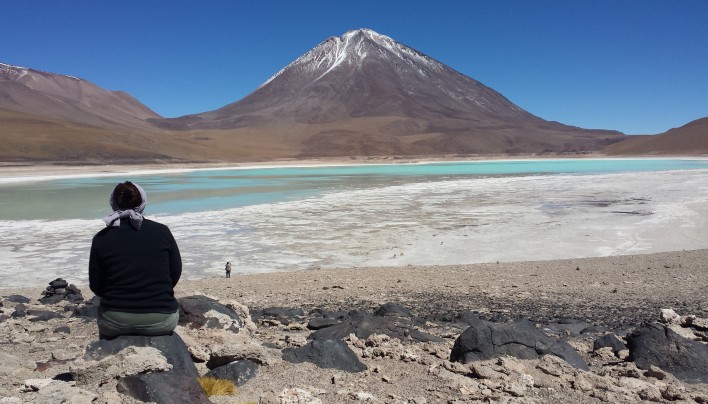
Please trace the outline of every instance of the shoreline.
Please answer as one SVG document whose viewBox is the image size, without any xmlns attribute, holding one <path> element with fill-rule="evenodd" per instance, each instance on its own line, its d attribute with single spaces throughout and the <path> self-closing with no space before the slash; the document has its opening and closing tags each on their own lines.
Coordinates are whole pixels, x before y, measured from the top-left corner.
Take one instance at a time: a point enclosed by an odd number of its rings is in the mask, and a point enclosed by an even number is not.
<svg viewBox="0 0 708 404">
<path fill-rule="evenodd" d="M 251 308 L 275 307 L 326 308 L 333 309 L 343 306 L 360 309 L 370 308 L 391 301 L 407 304 L 416 311 L 435 310 L 475 310 L 485 314 L 495 314 L 509 320 L 521 315 L 538 319 L 554 317 L 580 317 L 616 327 L 626 322 L 611 318 L 611 307 L 632 308 L 632 312 L 621 315 L 634 323 L 656 317 L 660 306 L 678 308 L 708 318 L 708 295 L 701 291 L 708 289 L 708 249 L 700 249 L 641 254 L 551 260 L 445 265 L 412 265 L 393 267 L 360 267 L 238 274 L 237 267 L 228 281 L 219 270 L 212 277 L 180 280 L 175 290 L 176 297 L 202 294 L 237 300 Z M 44 285 L 28 287 L 0 288 L 0 296 L 19 294 L 39 298 Z M 87 284 L 77 284 L 87 300 L 93 296 Z M 73 284 L 71 277 L 62 277 Z"/>
<path fill-rule="evenodd" d="M 649 159 L 656 160 L 677 159 L 708 160 L 706 155 L 691 156 L 687 155 L 673 156 L 615 156 L 593 155 L 555 156 L 491 156 L 459 157 L 374 157 L 350 158 L 293 159 L 264 161 L 236 162 L 201 162 L 122 164 L 76 164 L 20 163 L 0 162 L 0 185 L 27 182 L 77 178 L 108 177 L 120 174 L 131 175 L 145 175 L 203 171 L 291 168 L 331 167 L 401 164 L 416 165 L 443 163 L 539 161 L 548 160 L 573 160 L 577 159 L 594 160 L 636 160 Z"/>
</svg>

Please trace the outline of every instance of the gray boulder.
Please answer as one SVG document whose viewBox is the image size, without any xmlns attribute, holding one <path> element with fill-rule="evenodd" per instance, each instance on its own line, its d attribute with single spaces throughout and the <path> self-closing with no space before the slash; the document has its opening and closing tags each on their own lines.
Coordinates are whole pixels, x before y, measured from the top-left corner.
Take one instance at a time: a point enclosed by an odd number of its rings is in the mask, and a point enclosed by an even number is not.
<svg viewBox="0 0 708 404">
<path fill-rule="evenodd" d="M 201 328 L 222 329 L 237 333 L 244 327 L 244 323 L 235 311 L 213 299 L 205 296 L 198 295 L 185 297 L 178 299 L 180 307 L 180 315 L 179 324 L 193 328 Z"/>
<path fill-rule="evenodd" d="M 655 323 L 646 323 L 627 336 L 627 345 L 629 349 L 629 355 L 628 360 L 634 362 L 639 369 L 649 369 L 653 365 L 673 374 L 679 380 L 689 383 L 708 383 L 708 346 L 681 336 L 664 325 Z"/>
<path fill-rule="evenodd" d="M 193 403 L 210 403 L 197 381 L 199 374 L 183 341 L 177 334 L 173 333 L 172 335 L 158 336 L 120 336 L 111 340 L 101 340 L 90 343 L 86 350 L 83 360 L 99 361 L 130 347 L 151 347 L 157 349 L 164 357 L 171 369 L 166 371 L 141 373 L 128 375 L 119 379 L 117 386 L 118 391 L 141 401 L 164 403 L 186 402 Z"/>
<path fill-rule="evenodd" d="M 562 358 L 573 367 L 584 370 L 589 370 L 588 366 L 574 349 L 568 343 L 551 338 L 533 326 L 529 320 L 523 319 L 513 323 L 507 323 L 497 324 L 477 319 L 469 319 L 472 323 L 458 338 L 455 342 L 450 357 L 450 361 L 466 363 L 486 360 L 506 355 L 522 359 L 536 359 L 549 354 Z"/>
</svg>

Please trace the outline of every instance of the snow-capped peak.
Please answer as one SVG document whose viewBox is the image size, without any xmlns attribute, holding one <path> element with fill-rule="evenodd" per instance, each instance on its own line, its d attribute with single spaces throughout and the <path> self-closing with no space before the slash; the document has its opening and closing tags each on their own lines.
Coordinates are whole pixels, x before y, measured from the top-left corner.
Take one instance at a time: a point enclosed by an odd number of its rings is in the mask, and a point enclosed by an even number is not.
<svg viewBox="0 0 708 404">
<path fill-rule="evenodd" d="M 39 74 L 47 76 L 56 77 L 63 77 L 79 81 L 83 81 L 80 78 L 72 76 L 42 71 L 30 68 L 18 66 L 7 64 L 0 62 L 0 78 L 8 80 L 20 80 L 25 76 L 29 74 Z M 35 77 L 31 75 L 30 77 Z"/>
<path fill-rule="evenodd" d="M 259 87 L 263 87 L 291 67 L 298 66 L 319 73 L 316 81 L 344 63 L 359 65 L 371 53 L 387 59 L 392 57 L 411 65 L 416 65 L 421 74 L 425 74 L 421 67 L 438 70 L 443 68 L 442 64 L 408 47 L 397 42 L 388 36 L 382 35 L 370 29 L 363 28 L 349 31 L 338 37 L 329 38 L 282 69 Z"/>
<path fill-rule="evenodd" d="M 0 78 L 3 78 L 12 80 L 16 80 L 21 78 L 28 73 L 28 68 L 6 64 L 0 62 Z"/>
</svg>

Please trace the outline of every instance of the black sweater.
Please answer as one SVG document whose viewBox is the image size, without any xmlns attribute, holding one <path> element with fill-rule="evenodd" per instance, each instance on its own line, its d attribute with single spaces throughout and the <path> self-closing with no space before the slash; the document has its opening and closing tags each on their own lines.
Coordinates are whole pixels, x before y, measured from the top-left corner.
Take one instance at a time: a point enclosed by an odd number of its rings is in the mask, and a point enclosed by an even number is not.
<svg viewBox="0 0 708 404">
<path fill-rule="evenodd" d="M 92 291 L 101 298 L 102 309 L 124 312 L 139 313 L 172 313 L 178 309 L 173 290 L 181 275 L 182 265 L 180 253 L 173 236 L 167 226 L 144 218 L 140 231 L 136 230 L 129 224 L 129 220 L 121 220 L 120 227 L 107 227 L 95 235 L 92 242 L 89 265 L 89 284 Z"/>
</svg>

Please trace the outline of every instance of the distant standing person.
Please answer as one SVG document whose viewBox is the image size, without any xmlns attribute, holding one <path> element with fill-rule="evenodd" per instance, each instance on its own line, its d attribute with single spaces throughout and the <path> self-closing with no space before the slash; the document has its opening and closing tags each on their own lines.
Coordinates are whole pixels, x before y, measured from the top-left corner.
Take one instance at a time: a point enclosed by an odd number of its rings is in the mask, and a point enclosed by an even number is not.
<svg viewBox="0 0 708 404">
<path fill-rule="evenodd" d="M 127 181 L 117 185 L 111 194 L 109 200 L 113 213 L 104 218 L 106 226 L 93 237 L 89 259 L 89 287 L 100 299 L 97 320 L 100 339 L 109 339 L 122 335 L 170 335 L 178 323 L 179 309 L 173 290 L 181 276 L 182 264 L 180 253 L 174 238 L 167 226 L 144 218 L 143 214 L 147 201 L 145 192 L 139 185 Z"/>
<path fill-rule="evenodd" d="M 225 268 L 226 278 L 230 278 L 232 265 L 231 262 L 227 262 Z"/>
</svg>

